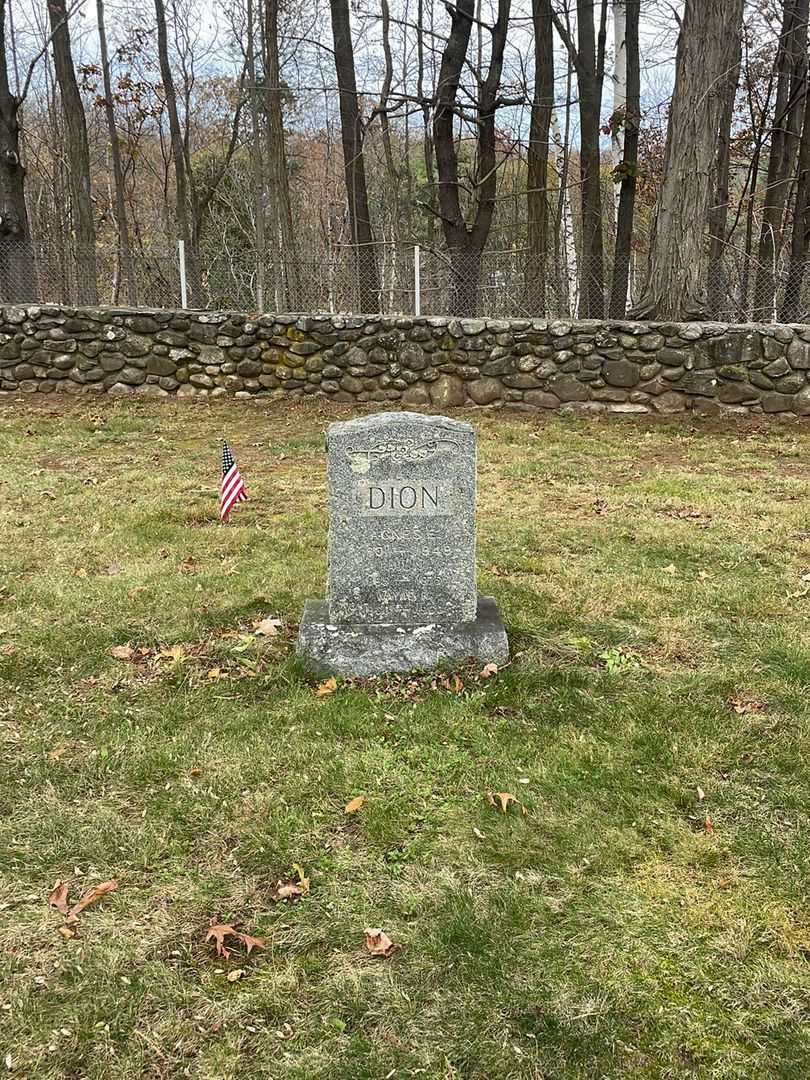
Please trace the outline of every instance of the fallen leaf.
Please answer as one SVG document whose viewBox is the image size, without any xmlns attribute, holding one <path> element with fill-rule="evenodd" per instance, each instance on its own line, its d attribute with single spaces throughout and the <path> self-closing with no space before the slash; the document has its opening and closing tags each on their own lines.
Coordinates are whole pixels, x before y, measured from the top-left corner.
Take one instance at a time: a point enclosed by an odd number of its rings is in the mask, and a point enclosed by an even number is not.
<svg viewBox="0 0 810 1080">
<path fill-rule="evenodd" d="M 82 567 L 78 567 L 73 572 L 73 576 L 80 578 L 87 578 L 88 574 L 87 568 Z"/>
<path fill-rule="evenodd" d="M 276 636 L 280 627 L 282 626 L 282 620 L 273 618 L 268 618 L 253 623 L 253 629 L 256 636 Z"/>
<path fill-rule="evenodd" d="M 298 898 L 303 895 L 304 891 L 301 885 L 295 882 L 288 881 L 278 883 L 271 892 L 271 896 L 275 901 L 279 901 Z"/>
<path fill-rule="evenodd" d="M 486 839 L 485 834 L 475 827 L 473 827 L 473 832 L 476 837 L 481 840 Z"/>
<path fill-rule="evenodd" d="M 92 904 L 96 902 L 115 889 L 118 883 L 116 879 L 112 879 L 91 888 L 81 898 L 70 910 L 67 914 L 67 923 L 76 922 L 79 914 Z"/>
<path fill-rule="evenodd" d="M 757 698 L 749 695 L 741 694 L 728 700 L 728 704 L 736 714 L 742 715 L 762 710 L 764 703 Z"/>
<path fill-rule="evenodd" d="M 238 936 L 245 946 L 248 956 L 254 948 L 265 948 L 265 940 L 257 937 L 242 933 L 241 932 Z"/>
<path fill-rule="evenodd" d="M 388 956 L 394 948 L 394 944 L 381 928 L 367 928 L 364 930 L 366 947 L 372 955 L 384 957 Z"/>
<path fill-rule="evenodd" d="M 707 834 L 711 834 L 714 833 L 714 828 L 713 824 L 711 820 L 707 815 L 704 822 L 704 829 Z"/>
<path fill-rule="evenodd" d="M 325 696 L 334 693 L 337 689 L 337 681 L 335 677 L 331 677 L 317 686 L 316 693 L 317 696 Z"/>
<path fill-rule="evenodd" d="M 64 743 L 60 743 L 51 750 L 49 754 L 50 759 L 57 762 L 68 748 L 68 744 Z"/>
<path fill-rule="evenodd" d="M 499 669 L 497 665 L 493 663 L 487 663 L 479 673 L 479 677 L 484 679 L 489 678 L 497 673 Z"/>
<path fill-rule="evenodd" d="M 500 804 L 501 812 L 506 813 L 509 807 L 513 803 L 519 805 L 519 801 L 513 794 L 506 792 L 495 792 L 487 791 L 486 796 L 487 801 L 492 807 L 496 806 L 496 799 Z"/>
<path fill-rule="evenodd" d="M 308 893 L 310 888 L 310 878 L 305 875 L 303 868 L 296 863 L 293 867 L 298 879 L 292 878 L 279 879 L 271 892 L 272 899 L 276 901 L 295 900 Z"/>
<path fill-rule="evenodd" d="M 71 926 L 63 925 L 58 928 L 58 932 L 66 941 L 76 937 L 76 930 Z"/>
<path fill-rule="evenodd" d="M 664 568 L 664 572 L 672 576 L 677 575 L 677 569 L 674 564 L 670 564 Z"/>
<path fill-rule="evenodd" d="M 58 879 L 48 897 L 48 903 L 59 911 L 63 915 L 67 914 L 68 906 L 67 908 L 68 887 L 66 883 Z"/>
<path fill-rule="evenodd" d="M 344 811 L 345 814 L 353 814 L 365 803 L 365 796 L 360 795 L 354 798 L 345 806 Z"/>
<path fill-rule="evenodd" d="M 703 789 L 698 785 L 696 790 L 698 801 L 702 802 L 705 798 L 705 793 Z"/>
<path fill-rule="evenodd" d="M 230 971 L 227 975 L 227 981 L 233 983 L 238 981 L 243 978 L 246 974 L 245 969 L 235 969 Z"/>
<path fill-rule="evenodd" d="M 119 660 L 131 660 L 135 654 L 135 650 L 130 645 L 118 645 L 120 646 L 115 646 L 110 649 L 110 655 Z"/>
<path fill-rule="evenodd" d="M 207 942 L 214 939 L 216 947 L 216 955 L 227 959 L 230 955 L 230 951 L 225 947 L 224 942 L 225 937 L 229 935 L 236 936 L 237 933 L 233 926 L 226 924 L 216 924 L 208 928 L 205 940 Z"/>
<path fill-rule="evenodd" d="M 167 650 L 164 650 L 157 654 L 156 659 L 165 659 L 170 660 L 175 663 L 179 663 L 186 658 L 186 652 L 184 646 L 180 645 L 177 645 Z"/>
<path fill-rule="evenodd" d="M 221 668 L 215 667 L 210 669 L 207 673 L 207 678 L 210 680 L 219 680 L 222 676 Z"/>
</svg>

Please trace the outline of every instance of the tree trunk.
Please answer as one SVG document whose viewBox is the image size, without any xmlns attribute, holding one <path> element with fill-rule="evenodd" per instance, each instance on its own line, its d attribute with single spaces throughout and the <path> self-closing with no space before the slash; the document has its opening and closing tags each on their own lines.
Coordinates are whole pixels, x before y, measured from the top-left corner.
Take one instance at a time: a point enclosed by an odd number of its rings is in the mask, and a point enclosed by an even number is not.
<svg viewBox="0 0 810 1080">
<path fill-rule="evenodd" d="M 623 48 L 625 73 L 624 98 L 620 106 L 624 136 L 621 161 L 617 165 L 613 178 L 620 180 L 613 272 L 610 305 L 610 318 L 624 319 L 627 303 L 636 189 L 639 131 L 641 117 L 640 104 L 640 75 L 639 34 L 640 0 L 625 0 L 621 5 L 624 17 L 623 34 Z M 619 123 L 618 109 L 614 109 L 614 128 Z"/>
<path fill-rule="evenodd" d="M 529 313 L 545 314 L 546 309 L 549 204 L 547 191 L 548 185 L 549 136 L 554 102 L 554 65 L 551 8 L 551 0 L 532 0 L 532 16 L 534 37 L 535 81 L 530 123 L 529 143 L 527 155 L 527 241 L 528 251 L 525 270 L 525 306 Z"/>
<path fill-rule="evenodd" d="M 34 256 L 25 196 L 25 171 L 20 160 L 19 121 L 20 99 L 11 93 L 7 63 L 8 54 L 5 31 L 6 13 L 6 0 L 0 0 L 0 302 L 34 302 L 37 298 L 37 285 Z"/>
<path fill-rule="evenodd" d="M 604 287 L 601 178 L 600 165 L 600 123 L 604 68 L 605 30 L 607 0 L 602 0 L 600 30 L 598 47 L 595 38 L 594 17 L 596 5 L 593 0 L 577 0 L 577 77 L 579 94 L 581 201 L 582 214 L 581 297 L 581 315 L 587 318 L 601 318 L 604 313 Z"/>
<path fill-rule="evenodd" d="M 76 247 L 77 280 L 77 299 L 79 303 L 98 304 L 94 212 L 91 191 L 89 151 L 84 110 L 73 64 L 66 6 L 66 0 L 47 0 L 52 37 L 52 45 L 56 76 L 59 87 L 65 124 L 74 234 Z"/>
<path fill-rule="evenodd" d="M 284 131 L 278 37 L 278 0 L 265 0 L 264 39 L 265 54 L 264 59 L 267 88 L 268 151 L 275 239 L 278 246 L 284 286 L 284 300 L 289 310 L 300 310 L 302 306 L 300 266 L 292 214 Z"/>
<path fill-rule="evenodd" d="M 380 309 L 380 282 L 370 217 L 363 152 L 363 134 L 358 100 L 348 0 L 330 0 L 331 17 L 337 79 L 339 92 L 342 142 L 352 243 L 355 247 L 358 293 L 361 311 L 368 314 L 377 313 Z"/>
<path fill-rule="evenodd" d="M 707 291 L 709 311 L 714 318 L 719 318 L 728 300 L 728 285 L 726 271 L 726 234 L 730 193 L 731 131 L 736 93 L 741 68 L 742 52 L 742 40 L 740 36 L 736 59 L 719 89 L 722 99 L 720 122 L 718 129 L 713 191 L 707 221 L 709 233 L 709 253 Z"/>
<path fill-rule="evenodd" d="M 119 142 L 115 121 L 110 69 L 105 26 L 103 0 L 97 0 L 97 15 L 101 62 L 105 101 L 104 106 L 110 144 L 112 167 L 118 243 L 118 256 L 126 286 L 127 302 L 132 305 L 138 304 L 136 279 L 129 234 L 123 172 Z"/>
<path fill-rule="evenodd" d="M 802 301 L 804 277 L 810 249 L 810 93 L 805 96 L 804 118 L 798 160 L 798 171 L 791 243 L 790 261 L 783 302 L 779 319 L 783 322 L 794 322 L 804 319 L 806 308 Z"/>
<path fill-rule="evenodd" d="M 254 208 L 256 269 L 255 288 L 255 301 L 257 310 L 262 313 L 265 309 L 265 263 L 266 257 L 264 172 L 257 91 L 255 36 L 255 17 L 253 0 L 247 0 L 246 11 L 247 33 L 246 66 L 249 85 L 249 93 L 252 135 L 253 195 Z"/>
<path fill-rule="evenodd" d="M 491 56 L 486 77 L 478 70 L 478 95 L 476 103 L 476 155 L 469 182 L 475 194 L 472 221 L 469 227 L 462 209 L 459 180 L 458 150 L 454 130 L 454 120 L 458 110 L 458 89 L 468 50 L 474 16 L 474 0 L 461 0 L 451 10 L 451 29 L 444 48 L 435 95 L 434 140 L 438 178 L 438 206 L 452 269 L 450 300 L 452 314 L 473 315 L 477 312 L 480 287 L 481 257 L 488 239 L 495 207 L 497 188 L 497 168 L 495 120 L 511 0 L 499 0 L 497 18 L 492 30 Z"/>
<path fill-rule="evenodd" d="M 721 81 L 734 63 L 742 20 L 743 0 L 687 0 L 677 49 L 675 83 L 667 135 L 663 180 L 656 205 L 647 278 L 643 295 L 631 314 L 638 318 L 692 319 L 704 317 L 708 309 L 705 288 L 705 230 L 711 192 L 711 180 L 722 107 Z"/>
<path fill-rule="evenodd" d="M 776 265 L 781 252 L 783 219 L 790 186 L 792 182 L 807 84 L 807 23 L 810 0 L 783 0 L 783 19 L 776 60 L 777 90 L 757 259 L 758 264 L 754 290 L 754 318 L 766 320 L 773 319 L 777 284 Z"/>
<path fill-rule="evenodd" d="M 200 305 L 202 301 L 202 285 L 198 254 L 194 245 L 191 225 L 189 179 L 185 145 L 180 125 L 175 88 L 169 60 L 166 20 L 164 0 L 154 0 L 156 13 L 159 65 L 169 119 L 171 154 L 175 177 L 175 216 L 179 237 L 184 243 L 191 305 Z"/>
</svg>

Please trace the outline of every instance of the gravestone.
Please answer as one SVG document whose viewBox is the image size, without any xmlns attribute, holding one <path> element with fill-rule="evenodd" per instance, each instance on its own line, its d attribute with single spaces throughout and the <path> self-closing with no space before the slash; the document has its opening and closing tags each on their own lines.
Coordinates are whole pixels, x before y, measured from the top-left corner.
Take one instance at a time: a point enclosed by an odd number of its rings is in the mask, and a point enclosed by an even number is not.
<svg viewBox="0 0 810 1080">
<path fill-rule="evenodd" d="M 348 676 L 435 668 L 443 663 L 471 658 L 501 664 L 509 657 L 504 627 L 493 599 L 477 595 L 475 577 L 476 436 L 470 424 L 446 418 L 396 411 L 330 425 L 327 435 L 329 506 L 328 577 L 327 599 L 306 601 L 297 650 L 314 671 Z"/>
</svg>

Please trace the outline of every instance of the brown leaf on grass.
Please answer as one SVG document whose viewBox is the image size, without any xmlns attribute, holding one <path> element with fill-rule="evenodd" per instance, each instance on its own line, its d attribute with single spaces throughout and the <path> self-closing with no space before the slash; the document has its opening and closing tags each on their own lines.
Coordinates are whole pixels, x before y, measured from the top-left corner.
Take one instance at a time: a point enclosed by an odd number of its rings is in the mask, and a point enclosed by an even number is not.
<svg viewBox="0 0 810 1080">
<path fill-rule="evenodd" d="M 704 823 L 704 831 L 708 834 L 714 834 L 714 827 L 712 822 L 708 815 L 706 815 Z"/>
<path fill-rule="evenodd" d="M 728 706 L 738 715 L 744 715 L 749 713 L 761 711 L 764 706 L 763 701 L 752 695 L 741 693 L 728 699 Z"/>
<path fill-rule="evenodd" d="M 347 803 L 344 809 L 344 814 L 352 814 L 361 808 L 365 801 L 365 796 L 360 795 L 354 798 Z"/>
<path fill-rule="evenodd" d="M 181 574 L 194 574 L 197 572 L 196 567 L 196 562 L 193 556 L 188 556 L 180 563 L 178 568 Z"/>
<path fill-rule="evenodd" d="M 290 900 L 298 898 L 303 894 L 303 890 L 300 884 L 290 881 L 279 881 L 271 892 L 272 899 L 276 901 Z"/>
<path fill-rule="evenodd" d="M 73 926 L 64 925 L 59 927 L 57 932 L 66 940 L 69 940 L 76 937 L 76 931 Z"/>
<path fill-rule="evenodd" d="M 245 977 L 246 973 L 245 969 L 234 969 L 228 973 L 226 977 L 228 982 L 234 983 Z"/>
<path fill-rule="evenodd" d="M 48 897 L 48 903 L 59 911 L 63 915 L 67 914 L 68 908 L 67 904 L 68 892 L 68 887 L 66 883 L 58 879 Z"/>
<path fill-rule="evenodd" d="M 279 629 L 282 625 L 282 620 L 274 618 L 266 618 L 263 620 L 259 620 L 252 623 L 255 636 L 277 636 Z"/>
<path fill-rule="evenodd" d="M 169 649 L 161 651 L 155 656 L 155 660 L 167 660 L 175 663 L 179 663 L 187 658 L 185 647 L 182 645 L 175 645 Z"/>
<path fill-rule="evenodd" d="M 334 693 L 337 689 L 337 681 L 335 677 L 332 677 L 319 684 L 316 690 L 316 696 L 325 696 Z"/>
<path fill-rule="evenodd" d="M 213 681 L 218 680 L 222 678 L 222 673 L 221 668 L 215 667 L 208 670 L 207 674 L 207 678 Z"/>
<path fill-rule="evenodd" d="M 68 743 L 60 743 L 51 750 L 49 754 L 50 759 L 54 761 L 58 761 L 68 748 Z"/>
<path fill-rule="evenodd" d="M 519 801 L 513 794 L 506 792 L 497 792 L 487 791 L 485 796 L 488 803 L 495 808 L 499 802 L 501 812 L 505 814 L 511 804 L 521 805 Z"/>
<path fill-rule="evenodd" d="M 115 646 L 110 649 L 110 655 L 117 659 L 127 661 L 131 660 L 135 654 L 135 650 L 129 645 L 118 645 L 120 646 Z"/>
<path fill-rule="evenodd" d="M 699 785 L 696 787 L 696 791 L 697 797 L 699 802 L 702 802 L 705 798 L 705 793 L 703 789 Z"/>
<path fill-rule="evenodd" d="M 67 922 L 70 923 L 77 921 L 79 914 L 87 908 L 108 894 L 116 888 L 118 883 L 116 879 L 112 879 L 89 889 L 71 909 L 67 914 Z"/>
<path fill-rule="evenodd" d="M 364 930 L 365 938 L 365 945 L 368 951 L 374 956 L 387 957 L 395 947 L 393 942 L 381 928 L 367 928 Z"/>
<path fill-rule="evenodd" d="M 213 939 L 216 947 L 216 955 L 228 959 L 230 955 L 230 951 L 225 947 L 224 940 L 227 935 L 236 936 L 237 932 L 234 927 L 228 924 L 216 924 L 208 928 L 205 940 L 207 942 Z"/>
<path fill-rule="evenodd" d="M 248 956 L 254 948 L 265 948 L 265 940 L 257 937 L 242 933 L 238 935 L 244 945 Z"/>
<path fill-rule="evenodd" d="M 295 900 L 308 893 L 310 888 L 310 879 L 299 864 L 295 864 L 293 868 L 298 878 L 291 878 L 279 879 L 271 892 L 271 898 L 276 901 Z"/>
<path fill-rule="evenodd" d="M 487 663 L 479 673 L 479 677 L 484 679 L 489 678 L 497 673 L 499 669 L 497 665 L 493 663 Z"/>
</svg>

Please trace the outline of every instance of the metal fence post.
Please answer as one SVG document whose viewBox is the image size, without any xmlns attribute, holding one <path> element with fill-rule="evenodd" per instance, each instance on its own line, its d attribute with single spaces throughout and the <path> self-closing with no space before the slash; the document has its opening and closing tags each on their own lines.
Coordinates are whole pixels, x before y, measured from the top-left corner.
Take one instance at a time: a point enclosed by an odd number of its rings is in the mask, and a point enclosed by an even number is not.
<svg viewBox="0 0 810 1080">
<path fill-rule="evenodd" d="M 414 316 L 421 316 L 421 254 L 420 245 L 414 245 Z"/>
<path fill-rule="evenodd" d="M 178 252 L 181 299 L 181 307 L 185 310 L 188 306 L 187 277 L 186 268 L 185 243 L 182 239 L 178 241 Z"/>
</svg>

